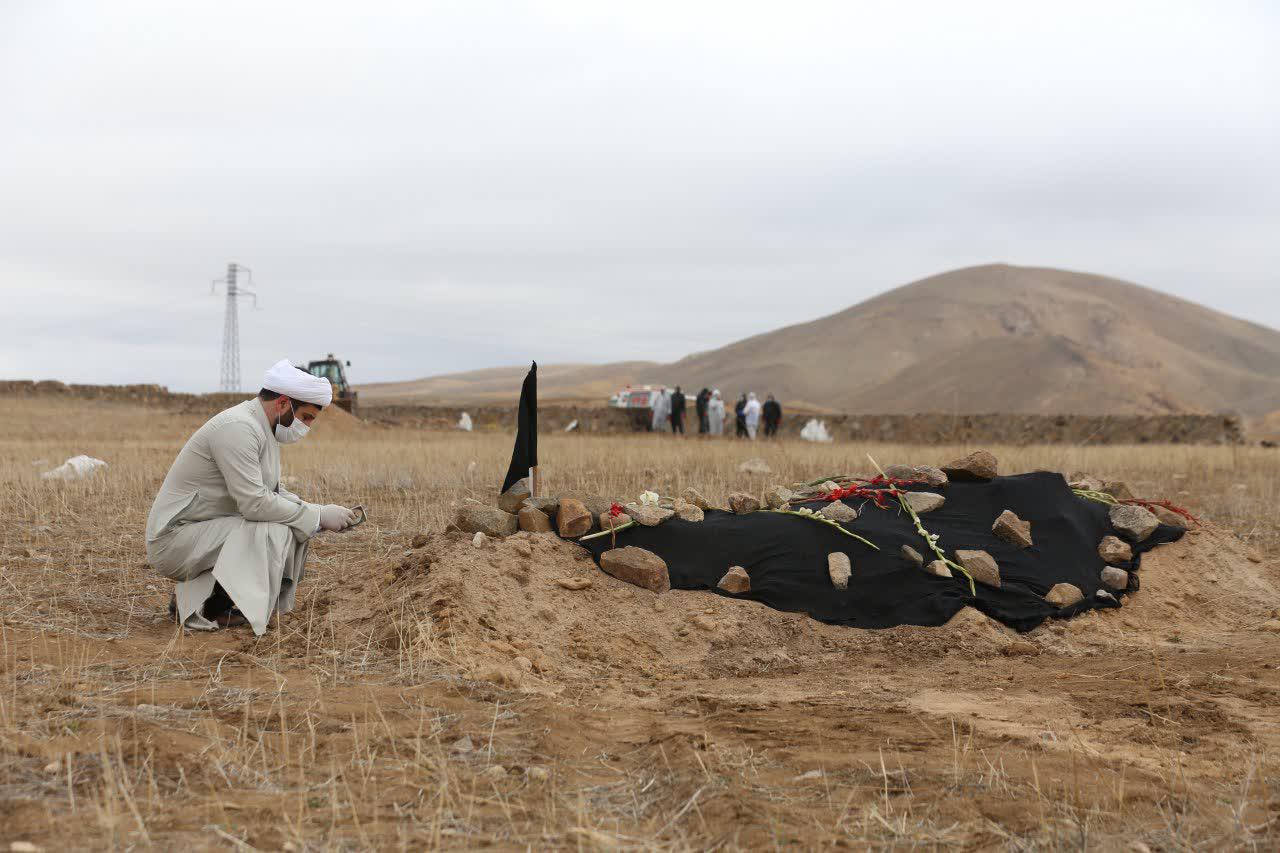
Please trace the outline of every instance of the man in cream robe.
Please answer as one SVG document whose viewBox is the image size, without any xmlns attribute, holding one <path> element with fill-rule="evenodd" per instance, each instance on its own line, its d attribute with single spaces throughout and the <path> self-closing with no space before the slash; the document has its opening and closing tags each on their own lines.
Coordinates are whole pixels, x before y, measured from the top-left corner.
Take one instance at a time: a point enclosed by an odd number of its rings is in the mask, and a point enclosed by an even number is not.
<svg viewBox="0 0 1280 853">
<path fill-rule="evenodd" d="M 188 628 L 211 630 L 228 623 L 227 613 L 207 613 L 207 606 L 218 585 L 258 636 L 265 633 L 272 609 L 287 612 L 294 608 L 296 585 L 301 582 L 310 538 L 323 529 L 340 531 L 354 523 L 354 513 L 344 507 L 309 503 L 280 486 L 280 444 L 301 439 L 320 410 L 331 401 L 331 384 L 282 361 L 267 371 L 260 395 L 215 415 L 190 437 L 169 471 L 151 508 L 146 529 L 147 556 L 153 569 L 176 582 L 176 619 Z"/>
</svg>

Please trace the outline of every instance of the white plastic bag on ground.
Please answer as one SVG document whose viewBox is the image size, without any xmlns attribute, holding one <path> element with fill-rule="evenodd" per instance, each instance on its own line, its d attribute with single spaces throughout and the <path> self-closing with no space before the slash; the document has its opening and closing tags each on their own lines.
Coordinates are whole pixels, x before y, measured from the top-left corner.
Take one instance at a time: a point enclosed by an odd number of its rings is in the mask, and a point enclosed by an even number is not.
<svg viewBox="0 0 1280 853">
<path fill-rule="evenodd" d="M 824 422 L 817 419 L 809 419 L 801 431 L 800 435 L 802 439 L 815 442 L 831 442 L 833 439 L 828 430 Z"/>
<path fill-rule="evenodd" d="M 85 455 L 78 455 L 67 460 L 60 466 L 41 475 L 43 479 L 76 480 L 83 479 L 106 467 L 108 462 Z"/>
<path fill-rule="evenodd" d="M 471 417 L 465 410 L 461 415 L 456 428 L 466 431 L 472 431 L 473 425 Z"/>
</svg>

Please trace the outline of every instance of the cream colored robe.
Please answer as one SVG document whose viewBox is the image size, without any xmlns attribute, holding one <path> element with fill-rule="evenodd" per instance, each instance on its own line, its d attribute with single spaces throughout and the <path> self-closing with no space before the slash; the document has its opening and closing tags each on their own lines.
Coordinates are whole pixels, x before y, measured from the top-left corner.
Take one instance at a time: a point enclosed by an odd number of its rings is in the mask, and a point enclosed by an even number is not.
<svg viewBox="0 0 1280 853">
<path fill-rule="evenodd" d="M 257 636 L 265 633 L 272 609 L 288 613 L 294 606 L 296 585 L 301 581 L 309 540 L 319 528 L 320 505 L 307 503 L 280 486 L 280 447 L 257 397 L 217 414 L 196 431 L 179 453 L 165 479 L 149 513 L 146 535 L 148 561 L 157 572 L 178 582 L 176 592 L 180 622 L 190 628 L 211 630 L 217 627 L 200 612 L 218 582 L 249 621 Z"/>
</svg>

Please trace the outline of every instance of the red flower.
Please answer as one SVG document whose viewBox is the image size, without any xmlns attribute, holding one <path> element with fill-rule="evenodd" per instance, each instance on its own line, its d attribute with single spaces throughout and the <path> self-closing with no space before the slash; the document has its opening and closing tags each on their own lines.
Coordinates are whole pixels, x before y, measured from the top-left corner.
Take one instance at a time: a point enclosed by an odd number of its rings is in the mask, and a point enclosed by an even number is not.
<svg viewBox="0 0 1280 853">
<path fill-rule="evenodd" d="M 909 485 L 919 481 L 900 480 L 878 476 L 869 480 L 858 480 L 845 487 L 839 487 L 821 496 L 821 499 L 833 502 L 847 498 L 852 498 L 872 501 L 879 509 L 889 509 L 891 505 L 890 501 L 902 493 L 901 486 Z"/>
<path fill-rule="evenodd" d="M 1185 519 L 1198 525 L 1202 522 L 1187 510 L 1173 504 L 1167 500 L 1162 500 L 1154 501 L 1134 498 L 1120 501 L 1121 504 L 1134 505 L 1141 506 L 1150 510 L 1151 507 L 1158 506 L 1173 512 L 1181 516 Z"/>
<path fill-rule="evenodd" d="M 616 518 L 625 512 L 623 506 L 615 502 L 611 506 L 609 510 L 609 516 L 612 518 Z"/>
</svg>

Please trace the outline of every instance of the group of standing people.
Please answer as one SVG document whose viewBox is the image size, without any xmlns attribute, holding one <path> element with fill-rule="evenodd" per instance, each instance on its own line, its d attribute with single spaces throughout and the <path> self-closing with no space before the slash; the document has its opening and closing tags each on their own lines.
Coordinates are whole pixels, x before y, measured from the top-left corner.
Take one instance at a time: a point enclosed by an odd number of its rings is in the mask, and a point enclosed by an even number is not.
<svg viewBox="0 0 1280 853">
<path fill-rule="evenodd" d="M 736 436 L 755 440 L 763 423 L 765 437 L 776 436 L 782 417 L 782 408 L 771 393 L 762 404 L 754 392 L 742 394 L 734 408 Z M 685 434 L 684 421 L 686 409 L 686 396 L 679 385 L 671 393 L 662 388 L 653 403 L 652 432 L 664 431 L 669 421 L 672 434 Z M 724 434 L 727 410 L 720 390 L 704 388 L 695 396 L 694 408 L 698 423 L 698 434 L 719 436 Z"/>
</svg>

